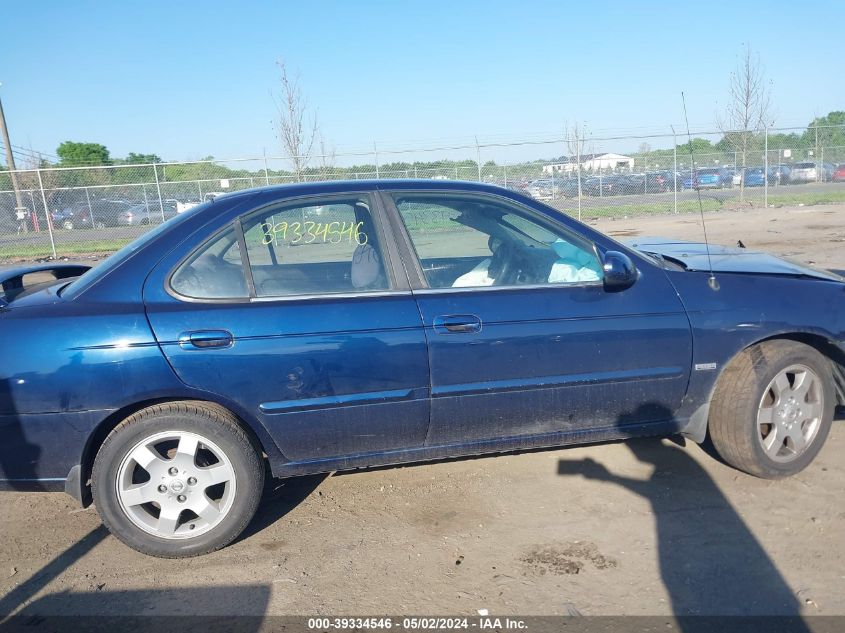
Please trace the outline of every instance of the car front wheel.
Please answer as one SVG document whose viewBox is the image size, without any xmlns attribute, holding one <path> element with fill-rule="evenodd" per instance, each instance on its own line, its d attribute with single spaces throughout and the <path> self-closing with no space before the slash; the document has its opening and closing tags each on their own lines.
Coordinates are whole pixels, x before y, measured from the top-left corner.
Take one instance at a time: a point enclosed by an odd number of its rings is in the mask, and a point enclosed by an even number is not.
<svg viewBox="0 0 845 633">
<path fill-rule="evenodd" d="M 156 405 L 139 411 L 122 422 L 109 434 L 97 454 L 92 475 L 92 490 L 95 503 L 104 525 L 121 541 L 142 553 L 169 558 L 189 557 L 211 552 L 228 544 L 242 532 L 256 511 L 264 483 L 264 467 L 258 450 L 233 416 L 222 408 L 203 402 L 175 402 Z"/>
<path fill-rule="evenodd" d="M 745 350 L 732 361 L 719 379 L 711 406 L 708 430 L 714 446 L 723 459 L 733 466 L 755 476 L 774 479 L 794 475 L 808 466 L 820 451 L 830 429 L 835 410 L 835 389 L 829 360 L 812 347 L 791 340 L 772 340 L 755 345 Z"/>
</svg>

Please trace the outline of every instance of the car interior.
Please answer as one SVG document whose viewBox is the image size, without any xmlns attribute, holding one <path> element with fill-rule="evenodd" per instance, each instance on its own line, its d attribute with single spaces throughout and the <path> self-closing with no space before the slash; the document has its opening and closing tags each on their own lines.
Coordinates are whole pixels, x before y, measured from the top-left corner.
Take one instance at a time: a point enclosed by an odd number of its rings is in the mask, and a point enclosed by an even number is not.
<svg viewBox="0 0 845 633">
<path fill-rule="evenodd" d="M 447 208 L 441 199 L 433 199 L 430 204 L 418 199 L 398 200 L 397 205 L 414 244 L 429 286 L 436 288 L 528 285 L 587 282 L 601 280 L 601 267 L 591 245 L 576 243 L 576 239 L 568 235 L 567 239 L 504 207 L 481 203 L 477 200 L 449 200 Z M 443 233 L 442 224 L 451 225 L 454 244 L 449 250 L 473 254 L 447 257 L 437 256 L 439 238 Z M 479 238 L 486 238 L 486 248 L 482 248 Z"/>
<path fill-rule="evenodd" d="M 333 217 L 345 217 L 344 225 L 358 227 L 355 236 L 350 233 L 336 241 L 332 238 L 317 239 L 307 243 L 289 239 L 274 239 L 266 243 L 264 228 L 267 224 L 267 215 L 247 219 L 243 226 L 256 295 L 262 297 L 386 290 L 389 286 L 373 222 L 367 205 L 359 200 L 352 203 L 333 203 L 330 208 L 335 212 L 321 224 L 340 222 Z M 180 268 L 171 278 L 171 287 L 181 295 L 196 298 L 240 298 L 248 296 L 240 248 L 234 230 L 229 230 Z M 300 208 L 288 211 L 302 212 Z M 284 211 L 276 215 L 282 218 Z"/>
</svg>

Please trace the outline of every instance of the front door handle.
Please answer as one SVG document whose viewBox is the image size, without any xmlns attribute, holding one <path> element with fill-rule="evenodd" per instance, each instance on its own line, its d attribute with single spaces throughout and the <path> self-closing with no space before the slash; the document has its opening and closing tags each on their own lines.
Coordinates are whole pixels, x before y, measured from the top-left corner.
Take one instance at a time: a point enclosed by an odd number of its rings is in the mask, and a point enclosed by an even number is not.
<svg viewBox="0 0 845 633">
<path fill-rule="evenodd" d="M 179 345 L 184 349 L 196 349 L 223 348 L 232 347 L 234 340 L 232 333 L 226 330 L 202 330 L 198 331 L 185 332 L 179 336 Z"/>
<path fill-rule="evenodd" d="M 442 334 L 471 333 L 477 333 L 481 331 L 482 327 L 482 323 L 480 318 L 474 315 L 444 315 L 433 318 L 433 327 L 436 332 Z"/>
</svg>

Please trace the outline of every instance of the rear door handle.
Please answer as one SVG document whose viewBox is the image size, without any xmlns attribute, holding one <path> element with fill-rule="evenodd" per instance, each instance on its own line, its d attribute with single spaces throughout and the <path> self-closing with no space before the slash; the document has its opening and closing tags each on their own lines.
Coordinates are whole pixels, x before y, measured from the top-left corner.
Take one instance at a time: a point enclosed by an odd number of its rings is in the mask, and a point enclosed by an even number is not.
<svg viewBox="0 0 845 633">
<path fill-rule="evenodd" d="M 442 334 L 473 333 L 477 333 L 481 331 L 482 327 L 482 323 L 480 318 L 474 315 L 444 315 L 433 318 L 433 327 L 436 332 Z"/>
<path fill-rule="evenodd" d="M 234 341 L 232 333 L 226 330 L 202 330 L 198 331 L 185 332 L 179 336 L 179 345 L 184 349 L 193 349 L 226 348 L 232 346 Z"/>
</svg>

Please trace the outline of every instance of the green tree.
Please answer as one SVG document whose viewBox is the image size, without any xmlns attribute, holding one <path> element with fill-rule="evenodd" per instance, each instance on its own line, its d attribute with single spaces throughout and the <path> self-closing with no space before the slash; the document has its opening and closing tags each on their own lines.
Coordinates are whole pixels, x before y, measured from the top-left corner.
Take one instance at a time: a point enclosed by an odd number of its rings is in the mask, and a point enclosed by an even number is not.
<svg viewBox="0 0 845 633">
<path fill-rule="evenodd" d="M 123 162 L 127 164 L 145 164 L 160 163 L 164 161 L 156 154 L 146 154 L 130 152 Z"/>
<path fill-rule="evenodd" d="M 809 124 L 807 129 L 802 136 L 803 146 L 814 149 L 814 155 L 820 160 L 836 160 L 845 153 L 845 111 L 834 111 L 825 116 L 816 118 Z"/>
<path fill-rule="evenodd" d="M 106 165 L 110 164 L 109 150 L 103 145 L 95 143 L 85 143 L 66 141 L 58 146 L 56 153 L 60 160 L 60 165 L 64 167 L 69 166 Z"/>
</svg>

